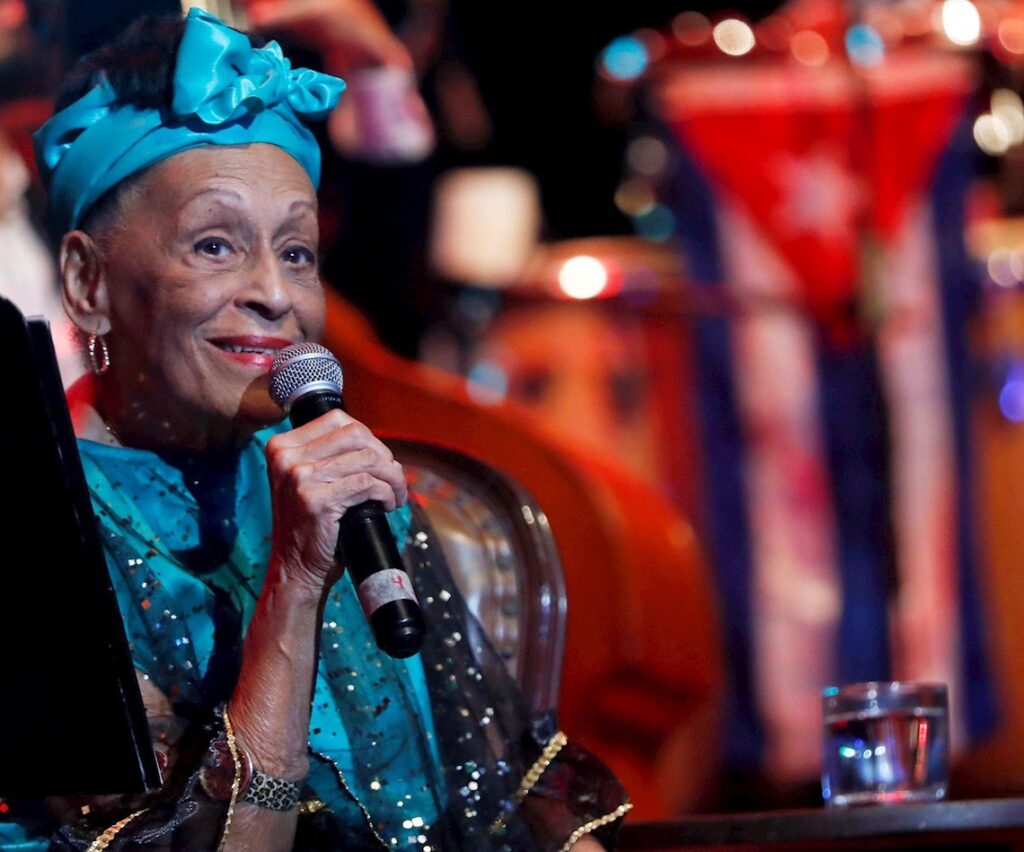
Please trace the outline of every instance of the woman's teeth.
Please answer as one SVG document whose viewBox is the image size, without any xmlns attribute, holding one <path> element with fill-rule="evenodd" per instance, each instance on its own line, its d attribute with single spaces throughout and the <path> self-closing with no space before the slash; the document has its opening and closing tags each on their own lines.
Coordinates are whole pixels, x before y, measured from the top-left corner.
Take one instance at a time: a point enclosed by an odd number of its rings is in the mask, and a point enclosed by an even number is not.
<svg viewBox="0 0 1024 852">
<path fill-rule="evenodd" d="M 229 352 L 240 353 L 247 353 L 271 355 L 276 354 L 277 350 L 273 348 L 247 346 L 227 344 L 218 344 L 219 348 Z"/>
</svg>

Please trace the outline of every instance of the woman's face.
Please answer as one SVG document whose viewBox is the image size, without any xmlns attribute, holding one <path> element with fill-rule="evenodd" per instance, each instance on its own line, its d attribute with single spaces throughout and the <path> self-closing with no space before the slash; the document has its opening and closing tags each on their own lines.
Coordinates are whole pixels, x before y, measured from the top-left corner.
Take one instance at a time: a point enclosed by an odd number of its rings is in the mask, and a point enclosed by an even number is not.
<svg viewBox="0 0 1024 852">
<path fill-rule="evenodd" d="M 281 419 L 282 413 L 269 397 L 267 373 L 277 350 L 297 342 L 320 339 L 324 320 L 324 300 L 317 267 L 318 231 L 316 196 L 307 174 L 293 158 L 273 145 L 257 144 L 235 147 L 208 147 L 182 152 L 155 166 L 123 200 L 118 216 L 101 242 L 109 312 L 111 370 L 103 383 L 113 382 L 117 390 L 117 426 L 147 438 L 147 443 L 200 448 L 226 442 Z"/>
</svg>

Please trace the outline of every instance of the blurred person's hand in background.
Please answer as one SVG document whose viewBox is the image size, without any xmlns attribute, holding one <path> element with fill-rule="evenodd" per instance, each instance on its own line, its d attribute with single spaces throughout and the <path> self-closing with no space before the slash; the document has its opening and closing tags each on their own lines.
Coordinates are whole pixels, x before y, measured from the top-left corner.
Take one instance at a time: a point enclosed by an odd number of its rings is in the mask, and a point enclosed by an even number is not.
<svg viewBox="0 0 1024 852">
<path fill-rule="evenodd" d="M 369 0 L 256 0 L 248 4 L 248 12 L 253 25 L 257 29 L 286 33 L 321 54 L 325 71 L 346 78 L 350 90 L 328 120 L 328 131 L 335 150 L 351 158 L 386 164 L 398 164 L 418 161 L 429 155 L 434 146 L 433 122 L 418 89 L 414 59 L 408 47 L 391 28 L 380 10 Z"/>
<path fill-rule="evenodd" d="M 246 5 L 253 28 L 287 32 L 322 54 L 325 71 L 344 77 L 361 68 L 384 65 L 413 70 L 413 61 L 409 50 L 391 29 L 379 9 L 369 0 L 253 0 Z"/>
</svg>

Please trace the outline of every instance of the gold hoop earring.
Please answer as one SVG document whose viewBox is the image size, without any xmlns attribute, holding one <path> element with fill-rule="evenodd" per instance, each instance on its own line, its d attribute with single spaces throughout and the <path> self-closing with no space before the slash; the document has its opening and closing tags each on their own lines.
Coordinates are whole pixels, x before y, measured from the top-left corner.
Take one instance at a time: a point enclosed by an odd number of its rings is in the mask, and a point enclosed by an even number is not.
<svg viewBox="0 0 1024 852">
<path fill-rule="evenodd" d="M 88 353 L 93 373 L 98 376 L 105 374 L 109 369 L 111 364 L 109 350 L 104 336 L 95 333 L 91 333 L 88 338 Z"/>
</svg>

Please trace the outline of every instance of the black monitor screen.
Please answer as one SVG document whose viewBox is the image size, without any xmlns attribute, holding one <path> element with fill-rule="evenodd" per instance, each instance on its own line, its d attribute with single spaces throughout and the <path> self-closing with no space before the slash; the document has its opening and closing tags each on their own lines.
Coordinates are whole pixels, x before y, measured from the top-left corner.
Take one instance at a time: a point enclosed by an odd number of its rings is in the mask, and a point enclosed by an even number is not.
<svg viewBox="0 0 1024 852">
<path fill-rule="evenodd" d="M 10 302 L 0 297 L 0 363 L 7 370 L 2 384 L 4 399 L 0 421 L 0 691 L 0 796 L 137 793 L 159 786 L 159 775 L 123 626 L 107 570 L 69 416 L 47 322 L 37 319 L 26 320 Z"/>
</svg>

